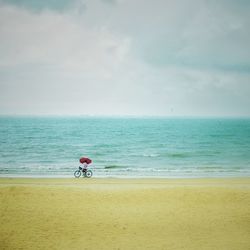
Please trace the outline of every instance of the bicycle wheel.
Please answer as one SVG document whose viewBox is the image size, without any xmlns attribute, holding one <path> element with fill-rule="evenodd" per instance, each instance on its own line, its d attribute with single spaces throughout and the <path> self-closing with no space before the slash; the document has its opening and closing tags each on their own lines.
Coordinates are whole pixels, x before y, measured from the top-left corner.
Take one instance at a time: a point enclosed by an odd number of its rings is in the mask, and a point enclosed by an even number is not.
<svg viewBox="0 0 250 250">
<path fill-rule="evenodd" d="M 75 178 L 79 178 L 81 175 L 81 171 L 80 170 L 76 170 L 74 173 Z"/>
<path fill-rule="evenodd" d="M 93 174 L 91 170 L 87 170 L 85 174 L 85 177 L 89 178 L 92 177 L 92 173 Z"/>
</svg>

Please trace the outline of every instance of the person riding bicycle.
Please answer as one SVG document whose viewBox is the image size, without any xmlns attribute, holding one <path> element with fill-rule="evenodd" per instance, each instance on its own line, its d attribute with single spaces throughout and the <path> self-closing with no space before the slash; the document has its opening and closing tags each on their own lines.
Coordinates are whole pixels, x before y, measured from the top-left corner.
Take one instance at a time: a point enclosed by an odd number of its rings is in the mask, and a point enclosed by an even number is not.
<svg viewBox="0 0 250 250">
<path fill-rule="evenodd" d="M 92 161 L 92 160 L 86 157 L 81 157 L 79 161 L 80 161 L 81 164 L 83 164 L 82 172 L 86 172 L 87 170 L 88 165 L 93 162 Z"/>
</svg>

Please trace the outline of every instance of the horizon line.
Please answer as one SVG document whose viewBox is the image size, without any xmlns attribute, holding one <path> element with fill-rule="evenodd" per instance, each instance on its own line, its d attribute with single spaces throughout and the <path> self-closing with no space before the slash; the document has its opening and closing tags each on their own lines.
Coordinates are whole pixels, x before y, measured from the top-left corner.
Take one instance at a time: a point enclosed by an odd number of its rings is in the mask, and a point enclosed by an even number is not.
<svg viewBox="0 0 250 250">
<path fill-rule="evenodd" d="M 60 118 L 68 118 L 66 117 L 73 118 L 202 118 L 222 118 L 229 119 L 227 118 L 235 119 L 246 118 L 250 119 L 250 115 L 98 115 L 82 114 L 78 115 L 74 114 L 73 115 L 69 114 L 0 114 L 0 117 L 11 117 L 30 118 L 34 117 L 41 118 L 53 118 L 51 117 Z"/>
</svg>

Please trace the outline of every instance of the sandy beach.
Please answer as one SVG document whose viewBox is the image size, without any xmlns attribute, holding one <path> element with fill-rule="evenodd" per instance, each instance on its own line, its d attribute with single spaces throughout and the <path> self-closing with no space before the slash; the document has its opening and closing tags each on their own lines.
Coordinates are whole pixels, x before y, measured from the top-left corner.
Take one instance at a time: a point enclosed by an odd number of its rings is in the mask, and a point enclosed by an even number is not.
<svg viewBox="0 0 250 250">
<path fill-rule="evenodd" d="M 1 217 L 0 230 L 0 249 L 138 249 L 201 249 L 237 250 L 250 249 L 250 178 L 206 179 L 80 179 L 50 179 L 0 178 L 0 213 Z"/>
</svg>

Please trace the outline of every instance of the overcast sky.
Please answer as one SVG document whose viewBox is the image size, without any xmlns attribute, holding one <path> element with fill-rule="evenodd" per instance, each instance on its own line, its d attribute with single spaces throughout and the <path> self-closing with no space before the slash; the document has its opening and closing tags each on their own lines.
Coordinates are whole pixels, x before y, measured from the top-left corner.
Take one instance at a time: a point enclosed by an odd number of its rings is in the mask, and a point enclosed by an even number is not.
<svg viewBox="0 0 250 250">
<path fill-rule="evenodd" d="M 0 114 L 79 115 L 152 115 L 189 116 L 250 116 L 250 0 L 73 0 L 0 0 Z"/>
</svg>

